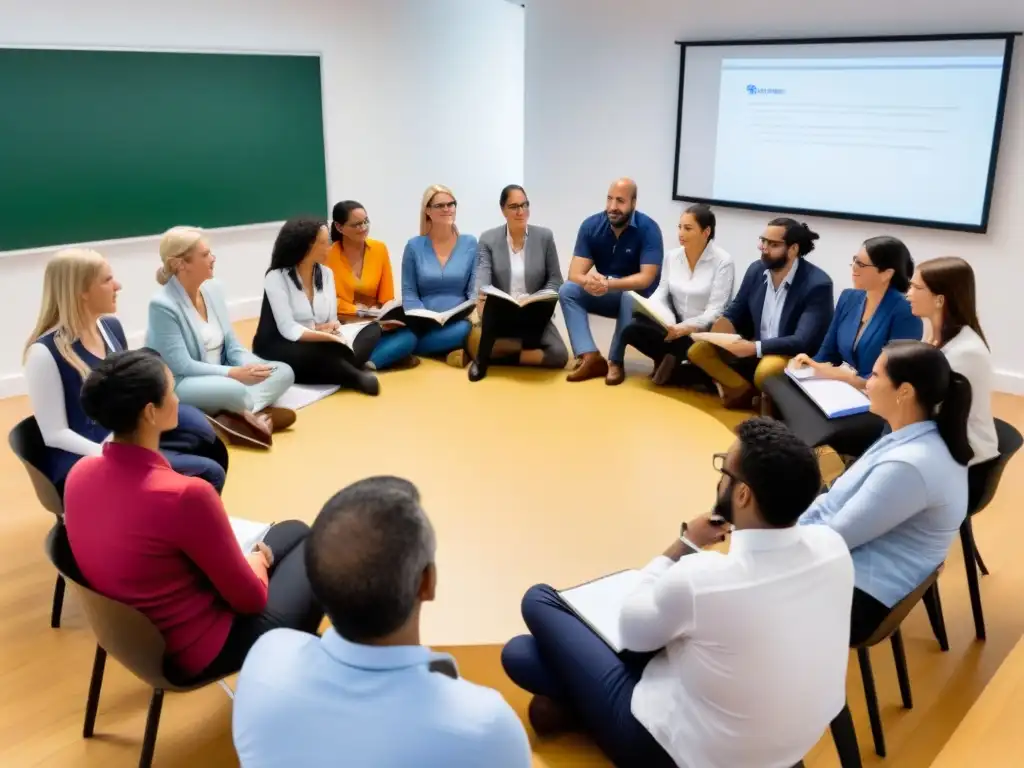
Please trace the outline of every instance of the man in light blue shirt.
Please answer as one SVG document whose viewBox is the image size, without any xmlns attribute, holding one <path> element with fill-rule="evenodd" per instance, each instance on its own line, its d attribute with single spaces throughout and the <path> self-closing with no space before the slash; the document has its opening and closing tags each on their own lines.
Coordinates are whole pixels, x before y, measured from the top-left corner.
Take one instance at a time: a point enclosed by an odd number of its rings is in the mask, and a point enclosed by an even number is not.
<svg viewBox="0 0 1024 768">
<path fill-rule="evenodd" d="M 321 511 L 306 542 L 306 566 L 311 585 L 333 625 L 321 638 L 287 630 L 267 632 L 252 648 L 240 673 L 234 702 L 233 739 L 243 768 L 271 768 L 328 765 L 365 766 L 369 768 L 529 768 L 533 759 L 525 730 L 514 712 L 498 692 L 456 678 L 454 659 L 419 645 L 420 605 L 434 598 L 436 580 L 434 532 L 419 503 L 418 490 L 407 481 L 389 476 L 362 480 L 337 493 Z"/>
</svg>

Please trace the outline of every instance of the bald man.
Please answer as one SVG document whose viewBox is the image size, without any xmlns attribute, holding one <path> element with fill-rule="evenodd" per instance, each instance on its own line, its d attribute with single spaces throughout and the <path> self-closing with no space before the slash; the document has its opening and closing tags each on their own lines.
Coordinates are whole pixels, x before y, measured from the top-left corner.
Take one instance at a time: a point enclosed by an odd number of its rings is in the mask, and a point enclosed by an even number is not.
<svg viewBox="0 0 1024 768">
<path fill-rule="evenodd" d="M 603 377 L 608 385 L 621 384 L 625 377 L 623 365 L 625 346 L 622 340 L 623 323 L 619 320 L 621 303 L 628 300 L 625 292 L 634 291 L 648 297 L 657 287 L 664 251 L 661 230 L 653 219 L 636 210 L 637 186 L 632 180 L 623 178 L 613 183 L 608 191 L 605 210 L 584 220 L 580 227 L 567 281 L 559 289 L 560 302 L 576 362 L 567 379 L 570 383 Z M 589 314 L 617 319 L 607 361 L 598 351 L 589 326 Z"/>
</svg>

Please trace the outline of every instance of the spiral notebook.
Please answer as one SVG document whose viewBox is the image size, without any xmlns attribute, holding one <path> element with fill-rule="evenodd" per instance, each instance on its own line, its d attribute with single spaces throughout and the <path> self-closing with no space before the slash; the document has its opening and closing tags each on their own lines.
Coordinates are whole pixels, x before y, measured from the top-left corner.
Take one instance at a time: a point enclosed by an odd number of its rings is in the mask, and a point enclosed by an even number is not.
<svg viewBox="0 0 1024 768">
<path fill-rule="evenodd" d="M 623 650 L 621 636 L 619 630 L 619 621 L 622 608 L 626 600 L 644 578 L 643 573 L 638 570 L 625 570 L 610 574 L 571 588 L 558 591 L 558 595 L 566 606 L 587 625 L 617 654 Z"/>
</svg>

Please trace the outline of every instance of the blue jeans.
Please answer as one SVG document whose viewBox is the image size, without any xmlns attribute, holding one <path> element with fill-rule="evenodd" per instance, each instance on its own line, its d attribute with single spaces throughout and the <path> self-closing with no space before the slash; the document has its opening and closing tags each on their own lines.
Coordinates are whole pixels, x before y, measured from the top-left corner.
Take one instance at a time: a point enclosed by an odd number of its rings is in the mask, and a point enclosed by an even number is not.
<svg viewBox="0 0 1024 768">
<path fill-rule="evenodd" d="M 621 339 L 623 329 L 628 325 L 632 318 L 631 303 L 623 292 L 611 291 L 601 296 L 594 296 L 586 292 L 581 285 L 571 282 L 564 282 L 559 289 L 560 302 L 574 356 L 578 357 L 598 350 L 589 327 L 589 313 L 610 318 L 616 318 L 616 325 L 608 355 L 608 361 L 621 365 L 624 359 L 625 346 Z M 624 315 L 623 305 L 630 305 L 630 312 Z"/>
<path fill-rule="evenodd" d="M 374 348 L 369 358 L 377 370 L 383 370 L 393 366 L 413 354 L 416 349 L 418 340 L 415 334 L 407 328 L 401 328 L 384 334 Z"/>
<path fill-rule="evenodd" d="M 533 586 L 522 599 L 522 615 L 531 634 L 513 638 L 502 651 L 502 663 L 508 677 L 520 687 L 532 693 L 553 699 L 577 716 L 588 734 L 618 767 L 668 768 L 675 764 L 646 728 L 632 716 L 631 702 L 634 689 L 653 654 L 616 653 L 565 607 L 551 586 Z"/>
<path fill-rule="evenodd" d="M 464 347 L 472 326 L 469 320 L 464 319 L 429 331 L 419 337 L 415 349 L 415 353 L 426 356 L 433 356 L 447 353 Z"/>
</svg>

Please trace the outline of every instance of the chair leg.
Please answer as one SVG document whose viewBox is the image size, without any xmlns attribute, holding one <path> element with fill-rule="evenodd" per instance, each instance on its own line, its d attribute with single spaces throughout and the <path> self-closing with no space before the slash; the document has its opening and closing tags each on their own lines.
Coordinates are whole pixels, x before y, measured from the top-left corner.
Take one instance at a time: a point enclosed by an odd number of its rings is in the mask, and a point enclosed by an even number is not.
<svg viewBox="0 0 1024 768">
<path fill-rule="evenodd" d="M 859 663 L 876 754 L 880 757 L 886 757 L 884 734 L 882 728 L 875 684 L 873 677 L 868 647 L 857 648 Z"/>
<path fill-rule="evenodd" d="M 989 575 L 989 571 L 986 566 L 975 543 L 975 559 L 978 566 L 983 576 L 984 575 Z"/>
<path fill-rule="evenodd" d="M 976 550 L 974 542 L 972 526 L 970 516 L 964 520 L 960 528 L 960 535 L 974 620 L 977 640 L 986 640 L 986 632 L 980 593 L 979 578 L 976 560 Z"/>
<path fill-rule="evenodd" d="M 907 665 L 902 637 L 898 627 L 890 637 L 901 696 L 904 708 L 911 709 L 913 705 L 912 700 L 912 694 Z"/>
<path fill-rule="evenodd" d="M 58 574 L 54 588 L 53 599 L 51 613 L 51 628 L 59 628 L 60 626 L 63 602 L 65 593 L 65 581 L 62 575 Z"/>
<path fill-rule="evenodd" d="M 158 688 L 153 691 L 147 717 L 141 755 L 140 754 L 139 768 L 150 768 L 152 763 L 162 707 L 164 693 L 163 689 Z"/>
<path fill-rule="evenodd" d="M 83 738 L 89 738 L 93 736 L 104 673 L 107 652 L 97 644 L 89 688 L 83 728 Z"/>
<path fill-rule="evenodd" d="M 942 651 L 948 652 L 949 646 L 942 609 L 938 582 L 935 582 L 924 595 L 923 599 L 931 626 Z"/>
<path fill-rule="evenodd" d="M 844 704 L 842 711 L 832 720 L 830 727 L 832 738 L 838 754 L 841 768 L 862 768 L 862 764 L 853 720 L 848 705 Z"/>
</svg>

